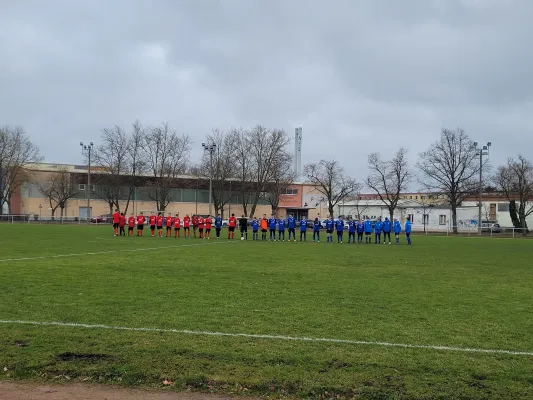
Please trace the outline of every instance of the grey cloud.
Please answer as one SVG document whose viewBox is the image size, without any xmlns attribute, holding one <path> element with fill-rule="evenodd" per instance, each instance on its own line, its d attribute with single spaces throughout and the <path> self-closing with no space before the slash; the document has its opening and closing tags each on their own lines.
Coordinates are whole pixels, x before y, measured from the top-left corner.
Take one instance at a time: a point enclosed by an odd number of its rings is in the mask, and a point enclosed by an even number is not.
<svg viewBox="0 0 533 400">
<path fill-rule="evenodd" d="M 413 164 L 417 154 L 438 138 L 440 127 L 462 127 L 476 140 L 494 142 L 492 156 L 494 165 L 533 145 L 530 118 L 533 92 L 530 17 L 533 13 L 532 1 L 458 0 L 355 1 L 341 0 L 330 2 L 296 0 L 248 1 L 147 1 L 54 1 L 9 2 L 0 16 L 0 123 L 21 124 L 40 146 L 47 160 L 59 162 L 82 162 L 77 144 L 80 140 L 97 142 L 100 128 L 116 124 L 127 126 L 138 117 L 145 125 L 167 121 L 180 132 L 188 133 L 196 142 L 193 158 L 200 156 L 202 137 L 214 127 L 250 126 L 259 123 L 286 129 L 292 135 L 295 126 L 304 127 L 303 163 L 323 157 L 340 159 L 351 174 L 361 177 L 366 175 L 366 154 L 380 150 L 386 158 L 400 146 L 408 147 Z"/>
</svg>

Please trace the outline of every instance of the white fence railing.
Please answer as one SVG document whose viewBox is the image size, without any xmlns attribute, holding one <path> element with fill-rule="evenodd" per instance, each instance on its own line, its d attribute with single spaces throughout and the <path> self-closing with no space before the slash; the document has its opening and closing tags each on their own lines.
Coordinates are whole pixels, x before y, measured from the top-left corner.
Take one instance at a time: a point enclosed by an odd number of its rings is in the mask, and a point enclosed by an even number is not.
<svg viewBox="0 0 533 400">
<path fill-rule="evenodd" d="M 25 215 L 2 214 L 0 217 L 0 223 L 16 223 L 39 224 L 85 224 L 89 223 L 102 225 L 103 224 L 109 225 L 112 221 L 106 221 L 102 219 L 98 218 L 91 218 L 90 221 L 87 217 L 69 216 L 53 216 L 55 217 L 47 216 L 40 216 L 35 214 Z"/>
</svg>

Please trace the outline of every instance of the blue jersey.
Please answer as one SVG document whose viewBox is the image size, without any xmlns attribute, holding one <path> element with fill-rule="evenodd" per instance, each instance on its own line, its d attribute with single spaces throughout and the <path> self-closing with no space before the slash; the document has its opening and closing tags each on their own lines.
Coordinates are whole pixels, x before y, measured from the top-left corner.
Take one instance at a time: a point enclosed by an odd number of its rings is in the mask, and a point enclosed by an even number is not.
<svg viewBox="0 0 533 400">
<path fill-rule="evenodd" d="M 348 222 L 349 226 L 349 232 L 351 233 L 355 233 L 356 231 L 356 222 L 352 220 L 351 220 Z"/>
<path fill-rule="evenodd" d="M 395 221 L 393 226 L 394 232 L 395 234 L 399 234 L 402 230 L 401 223 L 399 221 Z"/>
<path fill-rule="evenodd" d="M 284 231 L 285 229 L 285 221 L 282 219 L 281 218 L 278 222 L 279 231 Z"/>
<path fill-rule="evenodd" d="M 391 222 L 387 219 L 383 222 L 382 226 L 383 232 L 388 233 L 392 232 L 391 231 Z"/>
<path fill-rule="evenodd" d="M 383 225 L 381 221 L 376 221 L 374 227 L 375 233 L 381 233 Z"/>
<path fill-rule="evenodd" d="M 317 219 L 316 218 L 313 224 L 314 232 L 319 232 L 321 228 L 321 222 Z"/>
<path fill-rule="evenodd" d="M 276 229 L 277 221 L 277 219 L 275 218 L 271 218 L 268 220 L 269 228 L 269 229 L 274 230 L 272 229 Z"/>
<path fill-rule="evenodd" d="M 405 233 L 411 233 L 411 221 L 407 220 L 405 223 Z"/>
<path fill-rule="evenodd" d="M 293 217 L 288 217 L 287 222 L 288 228 L 291 229 L 295 229 L 296 223 L 295 218 Z"/>
<path fill-rule="evenodd" d="M 253 232 L 257 232 L 259 228 L 259 221 L 256 219 L 255 218 L 252 222 L 252 228 Z"/>
<path fill-rule="evenodd" d="M 215 220 L 215 228 L 219 228 L 218 229 L 222 228 L 222 218 L 220 217 L 216 217 Z"/>
<path fill-rule="evenodd" d="M 363 233 L 364 231 L 364 226 L 363 222 L 359 221 L 358 223 L 357 221 L 357 232 L 359 233 Z"/>
<path fill-rule="evenodd" d="M 338 219 L 336 222 L 336 230 L 339 231 L 343 231 L 344 227 L 344 221 L 342 219 Z"/>
<path fill-rule="evenodd" d="M 334 222 L 332 220 L 328 219 L 326 221 L 326 229 L 329 230 L 333 230 L 333 224 Z"/>
<path fill-rule="evenodd" d="M 302 231 L 306 231 L 307 227 L 307 220 L 303 219 L 301 220 L 300 229 Z"/>
<path fill-rule="evenodd" d="M 370 220 L 366 220 L 364 223 L 364 232 L 367 233 L 372 233 L 372 222 Z"/>
</svg>

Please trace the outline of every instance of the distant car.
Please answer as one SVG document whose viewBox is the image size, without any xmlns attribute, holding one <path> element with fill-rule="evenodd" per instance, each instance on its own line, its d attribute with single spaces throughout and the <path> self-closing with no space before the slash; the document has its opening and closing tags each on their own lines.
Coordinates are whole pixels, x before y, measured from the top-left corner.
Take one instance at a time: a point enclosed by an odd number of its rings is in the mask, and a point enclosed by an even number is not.
<svg viewBox="0 0 533 400">
<path fill-rule="evenodd" d="M 222 221 L 222 226 L 227 227 L 229 224 L 229 220 L 225 219 Z"/>
<path fill-rule="evenodd" d="M 90 221 L 92 223 L 107 223 L 111 224 L 113 221 L 112 215 L 110 214 L 104 214 L 106 215 L 95 216 L 97 217 L 92 217 Z"/>
<path fill-rule="evenodd" d="M 482 232 L 486 232 L 499 233 L 502 231 L 501 226 L 497 223 L 492 224 L 490 223 L 483 223 L 482 226 Z"/>
</svg>

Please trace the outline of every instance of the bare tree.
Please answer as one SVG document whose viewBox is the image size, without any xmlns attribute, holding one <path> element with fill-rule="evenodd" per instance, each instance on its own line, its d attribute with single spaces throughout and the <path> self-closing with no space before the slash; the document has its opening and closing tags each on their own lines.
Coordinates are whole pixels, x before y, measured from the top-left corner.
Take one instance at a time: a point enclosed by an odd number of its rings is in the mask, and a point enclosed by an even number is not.
<svg viewBox="0 0 533 400">
<path fill-rule="evenodd" d="M 421 204 L 417 211 L 417 213 L 422 214 L 422 216 L 423 232 L 426 233 L 426 228 L 428 223 L 429 215 L 433 210 L 435 205 L 427 202 L 421 202 Z"/>
<path fill-rule="evenodd" d="M 292 158 L 289 154 L 284 154 L 276 164 L 269 180 L 265 185 L 265 189 L 263 193 L 263 198 L 270 204 L 273 214 L 275 214 L 280 202 L 280 196 L 286 192 L 290 185 L 292 185 L 297 177 L 293 168 L 291 168 Z"/>
<path fill-rule="evenodd" d="M 102 173 L 95 175 L 94 181 L 98 187 L 98 195 L 108 203 L 110 214 L 115 209 L 120 209 L 120 201 L 122 196 L 121 189 L 124 176 L 130 167 L 130 162 L 127 150 L 129 143 L 129 137 L 126 131 L 118 126 L 114 126 L 116 127 L 103 129 L 101 136 L 101 144 L 95 148 L 94 157 L 94 161 L 97 166 L 102 169 Z"/>
<path fill-rule="evenodd" d="M 407 150 L 404 148 L 400 148 L 391 160 L 382 160 L 379 153 L 372 153 L 368 158 L 368 165 L 370 173 L 366 181 L 367 186 L 376 193 L 388 209 L 391 221 L 393 219 L 394 213 L 402 192 L 406 191 L 411 180 L 411 174 L 408 166 L 407 157 Z"/>
<path fill-rule="evenodd" d="M 493 179 L 497 187 L 503 192 L 510 202 L 514 200 L 518 200 L 518 207 L 517 212 L 523 236 L 527 235 L 527 217 L 533 213 L 533 164 L 523 156 L 519 155 L 517 160 L 509 158 L 507 164 L 499 167 Z"/>
<path fill-rule="evenodd" d="M 141 185 L 141 181 L 140 177 L 145 173 L 147 173 L 148 162 L 147 161 L 146 154 L 143 150 L 144 142 L 144 138 L 146 134 L 145 130 L 138 119 L 132 125 L 132 130 L 128 139 L 126 151 L 128 158 L 128 167 L 127 171 L 128 179 L 128 195 L 125 210 L 126 214 L 129 207 L 130 200 L 136 200 L 136 190 Z"/>
<path fill-rule="evenodd" d="M 61 219 L 64 215 L 64 210 L 66 207 L 68 201 L 74 197 L 77 191 L 75 186 L 72 181 L 70 174 L 64 167 L 56 172 L 52 173 L 50 179 L 44 182 L 35 182 L 39 190 L 47 199 L 50 206 L 52 217 L 53 218 L 57 209 L 59 208 Z"/>
<path fill-rule="evenodd" d="M 209 172 L 212 168 L 212 198 L 215 211 L 215 214 L 219 214 L 223 217 L 225 205 L 231 200 L 226 194 L 226 189 L 228 185 L 228 180 L 232 178 L 235 174 L 236 169 L 234 155 L 234 140 L 231 134 L 216 129 L 211 134 L 206 135 L 206 143 L 213 144 L 216 146 L 213 153 L 211 161 L 209 154 L 205 153 L 197 174 L 205 178 L 209 178 Z"/>
<path fill-rule="evenodd" d="M 361 195 L 361 191 L 359 186 L 356 192 L 355 192 L 351 201 L 354 203 L 354 207 L 350 210 L 350 214 L 355 215 L 355 219 L 360 220 L 364 218 L 366 214 L 365 214 L 369 209 L 369 205 L 368 200 L 363 199 Z"/>
<path fill-rule="evenodd" d="M 3 206 L 6 202 L 8 206 L 8 212 L 11 212 L 11 198 L 14 192 L 28 179 L 28 175 L 25 171 L 25 167 L 29 164 L 43 160 L 39 155 L 39 151 L 35 144 L 33 144 L 22 128 L 18 127 L 13 128 L 6 126 L 0 128 L 0 214 L 3 214 Z"/>
<path fill-rule="evenodd" d="M 148 167 L 153 178 L 148 193 L 149 197 L 155 201 L 158 210 L 164 211 L 172 199 L 171 198 L 172 189 L 175 188 L 176 179 L 186 171 L 187 163 L 192 142 L 189 136 L 185 135 L 178 136 L 176 132 L 172 130 L 167 123 L 163 123 L 161 126 L 151 127 L 144 141 L 144 149 Z"/>
<path fill-rule="evenodd" d="M 462 129 L 454 131 L 443 129 L 439 141 L 435 142 L 428 150 L 420 154 L 420 158 L 416 165 L 421 173 L 420 183 L 428 190 L 440 193 L 447 198 L 452 210 L 453 232 L 457 234 L 457 208 L 464 199 L 480 188 L 476 178 L 480 170 L 479 161 L 474 143 Z"/>
<path fill-rule="evenodd" d="M 269 129 L 259 125 L 249 131 L 250 146 L 252 174 L 250 183 L 252 187 L 251 193 L 251 205 L 250 216 L 254 215 L 258 203 L 261 198 L 265 196 L 266 187 L 267 183 L 273 180 L 278 172 L 278 168 L 280 164 L 286 164 L 287 159 L 291 157 L 287 150 L 287 145 L 291 142 L 285 131 L 277 129 Z"/>
<path fill-rule="evenodd" d="M 252 145 L 247 131 L 241 128 L 232 130 L 231 135 L 231 142 L 234 149 L 235 173 L 235 177 L 238 182 L 238 187 L 237 191 L 239 195 L 243 209 L 244 215 L 248 216 L 248 205 L 250 201 L 250 195 L 251 189 L 250 184 L 253 174 L 252 168 L 253 162 L 250 150 Z"/>
<path fill-rule="evenodd" d="M 357 192 L 360 187 L 356 180 L 349 177 L 345 174 L 344 170 L 336 160 L 321 160 L 320 162 L 307 164 L 304 168 L 304 174 L 317 191 L 325 197 L 328 203 L 328 209 L 330 217 L 334 217 L 334 207 L 349 196 Z"/>
</svg>

